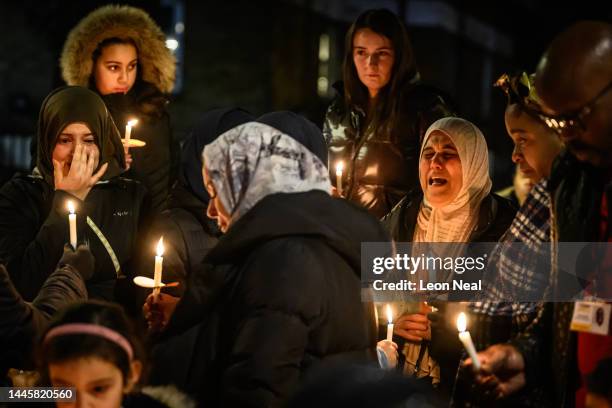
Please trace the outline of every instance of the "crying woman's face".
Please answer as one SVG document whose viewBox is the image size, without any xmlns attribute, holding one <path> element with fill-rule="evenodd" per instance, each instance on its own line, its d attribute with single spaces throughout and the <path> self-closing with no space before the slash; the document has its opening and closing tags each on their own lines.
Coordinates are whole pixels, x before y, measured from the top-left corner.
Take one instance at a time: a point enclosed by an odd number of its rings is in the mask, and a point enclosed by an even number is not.
<svg viewBox="0 0 612 408">
<path fill-rule="evenodd" d="M 419 174 L 421 187 L 425 197 L 430 204 L 435 208 L 440 208 L 453 202 L 461 190 L 463 183 L 462 164 L 457 150 L 455 146 L 447 135 L 440 131 L 436 130 L 431 133 L 423 149 L 419 165 Z"/>
</svg>

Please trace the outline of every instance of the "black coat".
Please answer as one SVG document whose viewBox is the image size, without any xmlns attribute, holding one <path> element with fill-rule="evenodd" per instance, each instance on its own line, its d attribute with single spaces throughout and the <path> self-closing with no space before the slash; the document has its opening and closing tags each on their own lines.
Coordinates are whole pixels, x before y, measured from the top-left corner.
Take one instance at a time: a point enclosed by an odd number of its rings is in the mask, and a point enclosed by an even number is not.
<svg viewBox="0 0 612 408">
<path fill-rule="evenodd" d="M 440 391 L 441 398 L 448 400 L 451 395 L 453 386 L 463 351 L 463 347 L 458 339 L 456 326 L 454 326 L 454 319 L 446 317 L 447 302 L 440 302 L 435 305 L 439 310 L 435 315 L 438 319 L 431 324 L 431 342 L 424 342 L 429 348 L 430 354 L 440 365 L 440 372 L 441 376 Z M 469 238 L 469 242 L 497 242 L 510 225 L 516 213 L 516 209 L 510 201 L 495 194 L 488 194 L 481 203 L 479 211 L 478 221 Z M 421 189 L 413 191 L 404 198 L 382 221 L 393 239 L 398 242 L 411 242 L 413 237 L 419 211 L 423 196 Z M 394 339 L 402 349 L 405 342 L 403 338 L 394 335 Z M 399 358 L 401 363 L 403 358 Z"/>
<path fill-rule="evenodd" d="M 139 182 L 117 177 L 105 182 L 99 182 L 91 189 L 84 202 L 61 190 L 56 191 L 40 177 L 18 175 L 5 184 L 0 191 L 0 258 L 5 261 L 12 280 L 21 295 L 27 300 L 33 300 L 45 281 L 54 270 L 62 255 L 64 243 L 69 242 L 69 228 L 66 201 L 71 200 L 75 203 L 77 216 L 77 234 L 79 242 L 88 242 L 95 259 L 95 268 L 93 276 L 86 284 L 91 298 L 113 300 L 115 284 L 118 276 L 131 275 L 133 255 L 137 250 L 137 238 L 141 219 L 147 211 L 144 202 L 145 190 Z M 121 269 L 117 272 L 111 257 L 101 240 L 87 222 L 88 216 L 102 233 L 112 248 Z"/>
<path fill-rule="evenodd" d="M 265 197 L 231 227 L 205 259 L 202 269 L 191 276 L 186 292 L 177 307 L 167 329 L 169 334 L 179 332 L 201 322 L 206 322 L 207 328 L 199 342 L 199 355 L 194 356 L 195 372 L 200 373 L 196 390 L 203 406 L 248 406 L 257 407 L 278 406 L 294 392 L 304 372 L 323 361 L 372 358 L 376 340 L 373 305 L 361 301 L 360 266 L 360 243 L 368 241 L 388 241 L 387 236 L 377 220 L 362 210 L 340 199 L 335 199 L 318 190 L 304 193 L 276 194 Z"/>
<path fill-rule="evenodd" d="M 410 191 L 419 187 L 418 174 L 418 165 L 420 144 L 428 127 L 438 119 L 452 115 L 453 109 L 449 107 L 448 102 L 436 88 L 418 84 L 411 84 L 401 93 L 400 113 L 390 132 L 374 131 L 374 134 L 366 138 L 364 126 L 365 115 L 362 110 L 345 106 L 341 84 L 335 84 L 339 94 L 328 109 L 323 128 L 323 132 L 329 148 L 329 166 L 332 183 L 336 183 L 335 165 L 340 160 L 344 161 L 343 186 L 343 195 L 352 201 L 361 205 L 378 218 L 383 217 Z"/>
<path fill-rule="evenodd" d="M 5 268 L 0 264 L 0 376 L 4 375 L 7 368 L 32 368 L 32 352 L 35 342 L 40 334 L 44 332 L 49 321 L 60 309 L 69 304 L 87 298 L 87 293 L 83 279 L 79 273 L 71 266 L 65 265 L 53 272 L 44 283 L 37 296 L 32 303 L 25 302 L 13 285 Z"/>
<path fill-rule="evenodd" d="M 113 94 L 102 97 L 110 112 L 122 136 L 125 137 L 125 127 L 129 119 L 135 117 L 139 120 L 137 125 L 132 128 L 131 138 L 145 141 L 147 146 L 130 148 L 129 152 L 132 156 L 133 161 L 130 170 L 125 173 L 125 177 L 140 181 L 146 188 L 150 197 L 152 213 L 158 213 L 167 207 L 166 199 L 170 188 L 178 177 L 179 163 L 179 144 L 173 135 L 169 115 L 165 109 L 158 107 L 150 113 L 143 113 L 143 94 L 154 92 L 148 84 L 137 84 L 127 95 Z"/>
</svg>

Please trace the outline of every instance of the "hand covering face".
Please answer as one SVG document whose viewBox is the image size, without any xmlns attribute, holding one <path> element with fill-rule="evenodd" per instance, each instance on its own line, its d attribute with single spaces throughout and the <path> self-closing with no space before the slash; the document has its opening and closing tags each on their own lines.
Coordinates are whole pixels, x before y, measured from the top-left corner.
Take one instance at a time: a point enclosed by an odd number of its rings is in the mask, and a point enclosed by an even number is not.
<svg viewBox="0 0 612 408">
<path fill-rule="evenodd" d="M 59 135 L 70 123 L 83 123 L 88 126 L 95 138 L 95 143 L 99 150 L 99 161 L 98 166 L 93 173 L 97 172 L 104 163 L 108 163 L 108 167 L 101 180 L 108 180 L 121 174 L 125 167 L 125 157 L 120 135 L 102 99 L 94 92 L 82 87 L 74 86 L 57 88 L 47 96 L 41 106 L 38 123 L 36 167 L 47 183 L 54 186 L 52 155 Z"/>
</svg>

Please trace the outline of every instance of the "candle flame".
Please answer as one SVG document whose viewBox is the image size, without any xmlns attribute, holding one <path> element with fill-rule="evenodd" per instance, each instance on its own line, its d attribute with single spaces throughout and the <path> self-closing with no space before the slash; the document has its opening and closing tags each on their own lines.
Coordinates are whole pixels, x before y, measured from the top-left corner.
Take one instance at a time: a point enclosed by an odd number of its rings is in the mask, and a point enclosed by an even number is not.
<svg viewBox="0 0 612 408">
<path fill-rule="evenodd" d="M 164 252 L 163 237 L 163 235 L 158 242 L 156 248 L 156 250 L 157 256 L 161 257 L 162 256 Z"/>
<path fill-rule="evenodd" d="M 338 161 L 336 165 L 336 175 L 341 176 L 343 171 L 344 165 L 343 161 Z"/>
<path fill-rule="evenodd" d="M 466 316 L 464 312 L 462 312 L 458 315 L 457 320 L 457 328 L 459 332 L 465 332 L 467 327 L 467 320 Z"/>
<path fill-rule="evenodd" d="M 138 123 L 138 120 L 136 119 L 132 119 L 127 122 L 127 126 L 133 127 L 134 126 Z"/>
<path fill-rule="evenodd" d="M 390 324 L 394 321 L 393 320 L 392 310 L 389 304 L 387 304 L 386 307 L 386 312 L 389 325 Z"/>
<path fill-rule="evenodd" d="M 71 200 L 67 201 L 67 207 L 71 215 L 75 213 L 75 209 L 74 204 Z"/>
</svg>

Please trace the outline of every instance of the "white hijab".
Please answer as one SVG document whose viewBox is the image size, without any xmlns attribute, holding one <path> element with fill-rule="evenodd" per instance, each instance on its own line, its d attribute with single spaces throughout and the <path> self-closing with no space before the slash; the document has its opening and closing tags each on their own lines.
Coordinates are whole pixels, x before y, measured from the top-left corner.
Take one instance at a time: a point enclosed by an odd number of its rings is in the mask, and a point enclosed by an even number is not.
<svg viewBox="0 0 612 408">
<path fill-rule="evenodd" d="M 433 208 L 424 197 L 419 213 L 413 238 L 414 242 L 467 242 L 473 230 L 477 224 L 480 205 L 483 199 L 490 193 L 491 185 L 489 174 L 488 151 L 485 139 L 481 131 L 473 124 L 467 120 L 455 117 L 450 117 L 437 120 L 428 129 L 421 145 L 420 158 L 429 138 L 434 131 L 440 131 L 447 135 L 455 146 L 462 166 L 463 185 L 457 196 L 453 201 L 441 208 Z"/>
<path fill-rule="evenodd" d="M 231 223 L 235 222 L 266 196 L 276 193 L 293 193 L 309 191 L 314 189 L 323 191 L 329 194 L 331 187 L 327 168 L 318 157 L 303 145 L 288 135 L 268 125 L 257 122 L 249 122 L 226 131 L 210 144 L 206 145 L 202 153 L 204 165 L 219 197 L 223 205 L 231 215 Z"/>
</svg>

